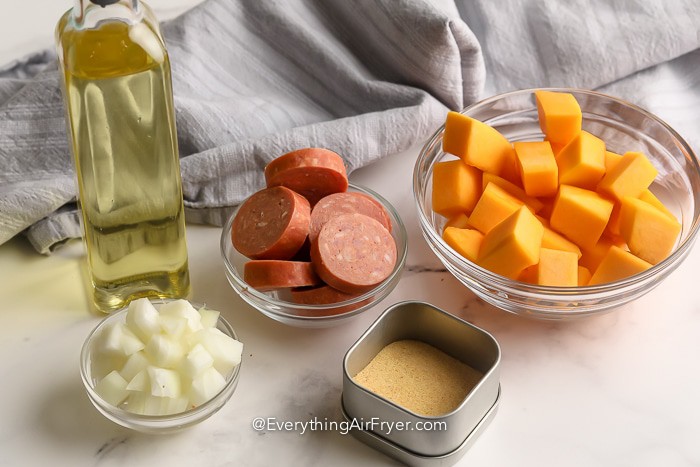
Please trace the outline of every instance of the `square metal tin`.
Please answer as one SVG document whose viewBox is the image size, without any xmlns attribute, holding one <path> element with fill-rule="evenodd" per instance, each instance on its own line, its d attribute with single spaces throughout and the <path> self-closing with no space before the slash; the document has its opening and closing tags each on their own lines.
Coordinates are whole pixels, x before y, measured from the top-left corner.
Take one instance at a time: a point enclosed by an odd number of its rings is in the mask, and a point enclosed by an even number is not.
<svg viewBox="0 0 700 467">
<path fill-rule="evenodd" d="M 494 338 L 487 332 L 438 308 L 423 302 L 408 301 L 396 304 L 388 308 L 370 327 L 346 353 L 343 364 L 343 389 L 342 400 L 343 408 L 349 418 L 366 421 L 375 420 L 386 422 L 372 425 L 369 431 L 390 443 L 420 456 L 442 456 L 459 448 L 494 406 L 499 397 L 500 347 Z M 484 375 L 457 408 L 443 416 L 433 417 L 419 415 L 388 400 L 355 383 L 352 379 L 387 345 L 401 339 L 414 339 L 427 343 L 482 372 Z M 426 431 L 387 429 L 399 423 L 411 427 L 422 426 L 426 423 L 445 422 L 446 429 Z"/>
</svg>

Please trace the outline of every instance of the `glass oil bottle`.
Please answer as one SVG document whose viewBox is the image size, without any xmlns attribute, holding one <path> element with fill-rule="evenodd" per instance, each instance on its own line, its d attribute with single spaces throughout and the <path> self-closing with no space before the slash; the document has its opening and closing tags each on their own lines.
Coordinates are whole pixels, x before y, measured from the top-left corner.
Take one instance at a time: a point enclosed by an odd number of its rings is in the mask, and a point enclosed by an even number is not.
<svg viewBox="0 0 700 467">
<path fill-rule="evenodd" d="M 59 20 L 56 33 L 57 49 L 62 69 L 68 132 L 76 168 L 84 238 L 95 306 L 103 312 L 111 312 L 140 297 L 174 298 L 187 297 L 190 287 L 183 204 L 169 59 L 156 21 L 149 7 L 138 0 L 76 0 L 76 5 Z"/>
</svg>

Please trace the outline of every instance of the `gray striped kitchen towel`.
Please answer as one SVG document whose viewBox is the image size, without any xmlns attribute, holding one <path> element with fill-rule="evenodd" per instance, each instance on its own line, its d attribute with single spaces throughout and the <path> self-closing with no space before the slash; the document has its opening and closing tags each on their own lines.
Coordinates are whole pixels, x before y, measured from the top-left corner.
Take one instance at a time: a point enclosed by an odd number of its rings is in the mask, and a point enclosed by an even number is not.
<svg viewBox="0 0 700 467">
<path fill-rule="evenodd" d="M 608 2 L 604 0 L 457 0 L 209 0 L 162 26 L 171 59 L 187 220 L 220 225 L 231 208 L 263 184 L 261 169 L 269 160 L 290 150 L 310 146 L 328 147 L 343 155 L 350 171 L 421 142 L 443 121 L 447 109 L 460 109 L 488 93 L 548 85 L 592 87 L 628 81 L 625 77 L 655 65 L 699 73 L 696 52 L 700 45 L 698 0 Z M 0 243 L 23 231 L 38 251 L 45 253 L 65 239 L 79 236 L 73 169 L 69 153 L 57 69 L 52 52 L 43 52 L 0 69 Z M 616 88 L 639 99 L 637 78 L 634 86 Z M 697 82 L 685 86 L 688 93 L 700 92 Z"/>
</svg>

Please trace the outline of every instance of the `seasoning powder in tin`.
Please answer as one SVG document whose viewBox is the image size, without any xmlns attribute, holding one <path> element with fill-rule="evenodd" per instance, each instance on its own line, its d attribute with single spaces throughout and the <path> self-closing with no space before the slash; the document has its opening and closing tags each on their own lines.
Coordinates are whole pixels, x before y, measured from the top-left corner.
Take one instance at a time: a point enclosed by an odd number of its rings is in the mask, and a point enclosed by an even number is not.
<svg viewBox="0 0 700 467">
<path fill-rule="evenodd" d="M 424 416 L 440 416 L 448 413 L 457 408 L 484 374 L 430 345 L 416 340 L 400 340 L 386 346 L 352 379 L 358 384 L 377 394 L 417 414 Z"/>
</svg>

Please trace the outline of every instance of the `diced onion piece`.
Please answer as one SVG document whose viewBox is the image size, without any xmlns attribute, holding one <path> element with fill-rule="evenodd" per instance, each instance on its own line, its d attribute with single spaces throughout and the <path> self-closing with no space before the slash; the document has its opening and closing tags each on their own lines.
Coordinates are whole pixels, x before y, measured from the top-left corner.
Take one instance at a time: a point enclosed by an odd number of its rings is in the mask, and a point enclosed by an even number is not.
<svg viewBox="0 0 700 467">
<path fill-rule="evenodd" d="M 99 380 L 103 378 L 113 370 L 122 368 L 127 360 L 123 355 L 106 355 L 97 351 L 96 350 L 92 357 L 92 362 L 91 366 L 92 370 L 92 376 L 94 380 Z M 128 378 L 126 378 L 128 382 Z"/>
<path fill-rule="evenodd" d="M 188 399 L 185 397 L 180 397 L 174 398 L 153 396 L 149 393 L 136 392 L 129 395 L 127 402 L 126 409 L 131 412 L 143 415 L 168 415 L 183 412 L 188 409 Z"/>
<path fill-rule="evenodd" d="M 180 375 L 175 370 L 160 368 L 151 366 L 147 369 L 150 382 L 150 391 L 151 395 L 159 397 L 176 398 L 181 395 Z"/>
<path fill-rule="evenodd" d="M 183 346 L 177 341 L 161 334 L 155 334 L 148 343 L 145 349 L 145 353 L 154 365 L 165 368 L 174 368 L 180 361 L 183 357 L 185 353 Z"/>
<path fill-rule="evenodd" d="M 215 396 L 226 384 L 225 378 L 214 368 L 210 367 L 204 371 L 197 377 L 193 379 L 191 387 L 189 400 L 192 405 L 198 406 L 206 402 Z"/>
<path fill-rule="evenodd" d="M 160 318 L 160 326 L 163 332 L 168 335 L 174 338 L 179 338 L 184 334 L 185 330 L 188 330 L 188 322 L 186 318 L 177 316 L 166 315 L 162 315 Z"/>
<path fill-rule="evenodd" d="M 106 327 L 102 334 L 96 351 L 109 355 L 120 355 L 126 357 L 145 348 L 144 344 L 124 323 L 114 323 L 113 325 Z"/>
<path fill-rule="evenodd" d="M 175 300 L 164 304 L 159 308 L 160 316 L 173 316 L 186 318 L 188 322 L 188 326 L 191 331 L 196 331 L 202 328 L 200 313 L 186 300 Z"/>
<path fill-rule="evenodd" d="M 205 370 L 213 366 L 214 359 L 208 351 L 200 344 L 196 344 L 186 356 L 180 368 L 183 378 L 193 379 Z"/>
<path fill-rule="evenodd" d="M 206 328 L 199 331 L 195 334 L 195 340 L 203 346 L 210 354 L 214 360 L 213 367 L 220 373 L 227 376 L 235 366 L 240 364 L 241 360 L 243 345 L 238 341 L 228 336 L 216 328 Z"/>
<path fill-rule="evenodd" d="M 138 392 L 146 392 L 150 390 L 150 383 L 148 373 L 145 368 L 139 372 L 131 379 L 126 387 L 127 391 Z"/>
<path fill-rule="evenodd" d="M 216 327 L 219 318 L 220 312 L 215 310 L 208 309 L 203 307 L 199 309 L 201 319 L 200 320 L 203 328 L 212 328 Z"/>
<path fill-rule="evenodd" d="M 123 402 L 127 397 L 129 393 L 127 390 L 127 382 L 115 369 L 99 381 L 95 387 L 96 392 L 100 395 L 100 397 L 110 404 L 117 406 Z"/>
<path fill-rule="evenodd" d="M 121 376 L 127 381 L 131 381 L 134 377 L 138 373 L 143 370 L 149 365 L 149 361 L 144 352 L 142 350 L 131 355 L 126 361 L 122 367 L 120 371 Z"/>
<path fill-rule="evenodd" d="M 142 298 L 131 302 L 128 307 L 126 315 L 126 324 L 132 332 L 145 342 L 148 342 L 152 335 L 160 332 L 159 313 L 150 301 L 146 298 Z"/>
</svg>

